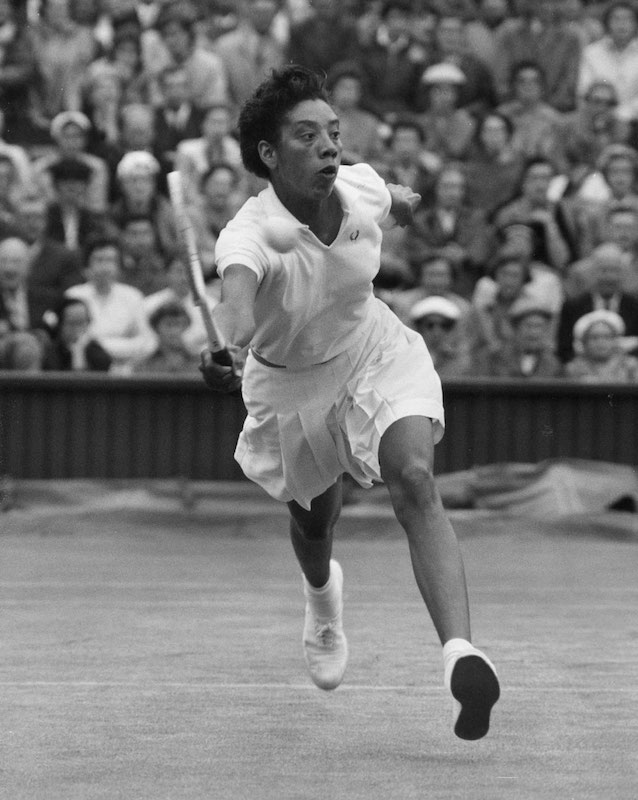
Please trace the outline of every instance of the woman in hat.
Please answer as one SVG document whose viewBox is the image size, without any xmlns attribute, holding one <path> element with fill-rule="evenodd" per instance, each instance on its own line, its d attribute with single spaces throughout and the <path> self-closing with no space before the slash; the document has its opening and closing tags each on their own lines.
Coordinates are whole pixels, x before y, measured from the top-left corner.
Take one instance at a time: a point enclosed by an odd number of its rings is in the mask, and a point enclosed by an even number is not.
<svg viewBox="0 0 638 800">
<path fill-rule="evenodd" d="M 582 382 L 638 383 L 638 359 L 624 352 L 623 345 L 623 336 L 625 332 L 625 325 L 621 316 L 612 310 L 600 309 L 588 313 L 579 318 L 573 328 L 573 339 L 575 356 L 565 367 L 566 376 Z"/>
</svg>

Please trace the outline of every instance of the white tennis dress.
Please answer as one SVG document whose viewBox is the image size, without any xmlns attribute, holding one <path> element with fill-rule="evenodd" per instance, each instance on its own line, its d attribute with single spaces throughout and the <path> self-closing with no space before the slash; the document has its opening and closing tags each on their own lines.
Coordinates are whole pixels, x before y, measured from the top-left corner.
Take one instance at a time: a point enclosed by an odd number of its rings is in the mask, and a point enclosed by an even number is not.
<svg viewBox="0 0 638 800">
<path fill-rule="evenodd" d="M 256 329 L 244 370 L 242 392 L 248 414 L 234 455 L 246 475 L 279 501 L 295 501 L 308 510 L 312 499 L 330 487 L 342 473 L 348 473 L 365 488 L 381 480 L 378 456 L 380 438 L 393 422 L 405 416 L 422 415 L 435 421 L 435 442 L 443 436 L 444 423 L 441 384 L 421 336 L 405 326 L 373 293 L 372 282 L 379 268 L 382 232 L 379 226 L 390 212 L 391 198 L 384 182 L 369 165 L 341 166 L 334 189 L 345 213 L 336 240 L 326 246 L 284 207 L 271 186 L 248 200 L 218 237 L 215 262 L 220 276 L 230 264 L 242 264 L 256 272 L 259 282 L 255 305 Z M 282 254 L 268 245 L 266 231 L 271 218 L 286 220 L 296 233 L 295 247 Z"/>
</svg>

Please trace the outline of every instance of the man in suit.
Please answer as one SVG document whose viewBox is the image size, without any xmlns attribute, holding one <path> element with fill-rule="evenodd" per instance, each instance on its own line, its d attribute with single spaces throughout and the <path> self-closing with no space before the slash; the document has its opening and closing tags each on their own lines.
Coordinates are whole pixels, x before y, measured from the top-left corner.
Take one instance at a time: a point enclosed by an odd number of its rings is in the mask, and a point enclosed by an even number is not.
<svg viewBox="0 0 638 800">
<path fill-rule="evenodd" d="M 83 278 L 81 257 L 78 251 L 69 250 L 63 243 L 54 241 L 46 235 L 48 217 L 46 200 L 42 197 L 25 197 L 19 202 L 17 212 L 17 229 L 5 232 L 0 239 L 17 235 L 27 244 L 29 252 L 29 286 L 40 295 L 49 308 L 55 307 L 59 302 L 65 290 L 71 286 L 81 282 Z"/>
<path fill-rule="evenodd" d="M 153 147 L 154 154 L 160 163 L 164 172 L 174 169 L 175 155 L 178 143 L 186 139 L 192 139 L 200 137 L 204 110 L 195 107 L 189 99 L 188 77 L 185 68 L 179 65 L 171 65 L 164 69 L 159 78 L 159 84 L 162 95 L 162 104 L 154 110 L 154 123 L 155 135 Z"/>
<path fill-rule="evenodd" d="M 86 201 L 88 184 L 91 172 L 90 167 L 78 159 L 64 158 L 49 166 L 57 199 L 48 207 L 47 233 L 48 237 L 65 245 L 68 249 L 80 251 L 88 239 L 104 230 L 106 221 L 105 216 L 89 210 Z"/>
<path fill-rule="evenodd" d="M 614 311 L 620 315 L 625 324 L 625 337 L 638 337 L 638 296 L 628 293 L 624 289 L 624 281 L 626 270 L 622 252 L 616 244 L 604 243 L 593 251 L 590 261 L 590 286 L 589 290 L 565 301 L 560 312 L 557 336 L 557 352 L 561 362 L 566 363 L 574 357 L 573 342 L 573 329 L 577 319 L 594 310 L 605 309 Z"/>
<path fill-rule="evenodd" d="M 40 368 L 43 348 L 48 339 L 46 323 L 46 313 L 49 309 L 48 298 L 32 288 L 29 284 L 29 247 L 25 241 L 17 237 L 10 237 L 0 242 L 0 369 L 36 370 Z"/>
</svg>

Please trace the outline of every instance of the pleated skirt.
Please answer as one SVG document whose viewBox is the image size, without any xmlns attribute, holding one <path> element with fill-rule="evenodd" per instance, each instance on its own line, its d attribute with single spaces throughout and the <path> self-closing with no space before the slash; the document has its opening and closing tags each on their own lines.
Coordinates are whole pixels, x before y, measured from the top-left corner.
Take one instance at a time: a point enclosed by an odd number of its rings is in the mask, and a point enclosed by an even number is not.
<svg viewBox="0 0 638 800">
<path fill-rule="evenodd" d="M 379 302 L 374 319 L 348 349 L 326 363 L 300 368 L 273 368 L 260 363 L 249 352 L 244 369 L 242 389 L 247 415 L 235 452 L 235 457 L 245 475 L 276 499 L 285 502 L 294 500 L 308 510 L 312 500 L 332 485 L 340 475 L 347 473 L 361 486 L 367 488 L 381 481 L 378 453 L 381 438 L 392 423 L 404 417 L 418 415 L 430 418 L 434 423 L 434 442 L 442 439 L 445 423 L 440 380 L 421 336 L 402 324 L 392 312 Z"/>
</svg>

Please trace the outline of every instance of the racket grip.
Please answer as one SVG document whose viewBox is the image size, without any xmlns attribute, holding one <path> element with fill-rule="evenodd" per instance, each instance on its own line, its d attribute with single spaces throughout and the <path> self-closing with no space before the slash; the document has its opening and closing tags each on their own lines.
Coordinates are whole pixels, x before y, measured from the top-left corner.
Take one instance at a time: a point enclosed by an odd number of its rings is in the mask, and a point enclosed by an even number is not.
<svg viewBox="0 0 638 800">
<path fill-rule="evenodd" d="M 233 367 L 233 360 L 231 355 L 227 348 L 223 348 L 223 349 L 212 352 L 211 351 L 212 359 L 217 365 L 224 366 Z"/>
</svg>

